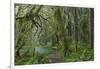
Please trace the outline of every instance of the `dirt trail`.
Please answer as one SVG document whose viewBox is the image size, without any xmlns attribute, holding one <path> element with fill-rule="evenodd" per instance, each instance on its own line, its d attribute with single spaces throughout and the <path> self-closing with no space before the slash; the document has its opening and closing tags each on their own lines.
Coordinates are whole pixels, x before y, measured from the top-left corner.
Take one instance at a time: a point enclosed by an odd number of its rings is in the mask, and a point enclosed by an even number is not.
<svg viewBox="0 0 100 69">
<path fill-rule="evenodd" d="M 59 53 L 56 52 L 52 54 L 48 57 L 51 59 L 52 63 L 57 63 L 62 61 L 61 56 Z"/>
</svg>

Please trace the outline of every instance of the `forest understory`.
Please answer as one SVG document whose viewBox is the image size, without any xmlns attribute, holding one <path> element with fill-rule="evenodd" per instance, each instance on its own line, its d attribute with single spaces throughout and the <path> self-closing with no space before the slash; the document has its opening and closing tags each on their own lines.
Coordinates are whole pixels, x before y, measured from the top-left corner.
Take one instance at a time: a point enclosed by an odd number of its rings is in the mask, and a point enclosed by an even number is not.
<svg viewBox="0 0 100 69">
<path fill-rule="evenodd" d="M 14 6 L 15 24 L 14 22 L 15 29 L 14 36 L 15 34 L 14 43 L 15 41 L 14 52 L 15 60 L 14 58 L 15 64 L 16 65 L 27 65 L 38 64 L 59 63 L 74 62 L 89 61 L 93 61 L 94 59 L 94 10 L 93 8 L 75 7 L 59 6 L 41 5 L 22 4 L 15 4 Z"/>
</svg>

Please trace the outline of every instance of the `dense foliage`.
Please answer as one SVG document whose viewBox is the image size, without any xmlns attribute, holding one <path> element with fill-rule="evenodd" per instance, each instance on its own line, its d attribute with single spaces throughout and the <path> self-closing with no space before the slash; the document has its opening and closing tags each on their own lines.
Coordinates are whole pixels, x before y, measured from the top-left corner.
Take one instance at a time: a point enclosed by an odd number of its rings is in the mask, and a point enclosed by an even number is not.
<svg viewBox="0 0 100 69">
<path fill-rule="evenodd" d="M 15 9 L 15 20 L 14 27 L 15 25 L 15 30 L 14 35 L 15 33 L 15 63 L 16 65 L 35 64 L 53 63 L 62 62 L 69 62 L 84 61 L 93 60 L 94 58 L 94 53 L 93 55 L 94 48 L 93 44 L 94 28 L 93 30 L 94 22 L 94 9 L 92 8 L 73 7 L 59 6 L 54 6 L 40 5 L 22 4 L 15 4 L 14 11 Z"/>
</svg>

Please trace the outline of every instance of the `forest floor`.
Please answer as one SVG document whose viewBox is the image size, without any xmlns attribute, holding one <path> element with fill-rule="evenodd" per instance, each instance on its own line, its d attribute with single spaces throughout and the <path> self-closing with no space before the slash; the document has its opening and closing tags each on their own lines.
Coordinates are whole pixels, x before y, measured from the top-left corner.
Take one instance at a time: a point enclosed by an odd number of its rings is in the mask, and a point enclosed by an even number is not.
<svg viewBox="0 0 100 69">
<path fill-rule="evenodd" d="M 51 62 L 54 63 L 61 62 L 62 60 L 60 53 L 56 52 L 52 54 L 50 54 L 49 59 L 51 59 Z"/>
<path fill-rule="evenodd" d="M 39 64 L 54 63 L 69 62 L 85 61 L 90 61 L 94 59 L 93 54 L 93 50 L 92 49 L 87 47 L 88 46 L 83 45 L 85 46 L 80 46 L 78 47 L 78 51 L 76 52 L 73 50 L 75 49 L 73 44 L 72 46 L 70 46 L 69 50 L 72 50 L 68 53 L 66 54 L 69 54 L 65 57 L 63 57 L 63 53 L 61 49 L 62 48 L 56 49 L 53 51 L 52 52 L 52 53 L 44 55 L 38 56 L 40 55 L 37 56 L 36 54 L 33 58 L 33 56 L 32 52 L 34 51 L 29 50 L 31 51 L 27 53 L 20 57 L 16 57 L 15 65 L 25 65 L 30 64 L 28 65 L 33 64 Z M 43 51 L 43 53 L 47 53 L 49 51 Z M 42 51 L 39 47 L 39 50 L 42 54 Z M 27 46 L 27 49 L 26 47 L 24 51 L 29 48 Z M 47 48 L 48 47 L 44 48 L 47 49 Z"/>
</svg>

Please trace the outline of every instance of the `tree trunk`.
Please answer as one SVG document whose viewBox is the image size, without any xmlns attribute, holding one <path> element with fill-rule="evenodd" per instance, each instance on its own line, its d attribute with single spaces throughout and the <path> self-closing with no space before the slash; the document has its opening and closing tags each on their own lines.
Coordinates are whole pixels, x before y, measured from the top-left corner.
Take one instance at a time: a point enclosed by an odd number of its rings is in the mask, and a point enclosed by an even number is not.
<svg viewBox="0 0 100 69">
<path fill-rule="evenodd" d="M 92 49 L 94 49 L 94 9 L 92 7 L 90 10 L 90 32 L 91 30 L 90 35 L 90 44 Z"/>
<path fill-rule="evenodd" d="M 75 8 L 74 13 L 75 17 L 74 15 L 75 22 L 74 20 L 75 24 L 75 46 L 77 52 L 78 40 L 78 25 L 77 12 L 77 8 Z"/>
</svg>

